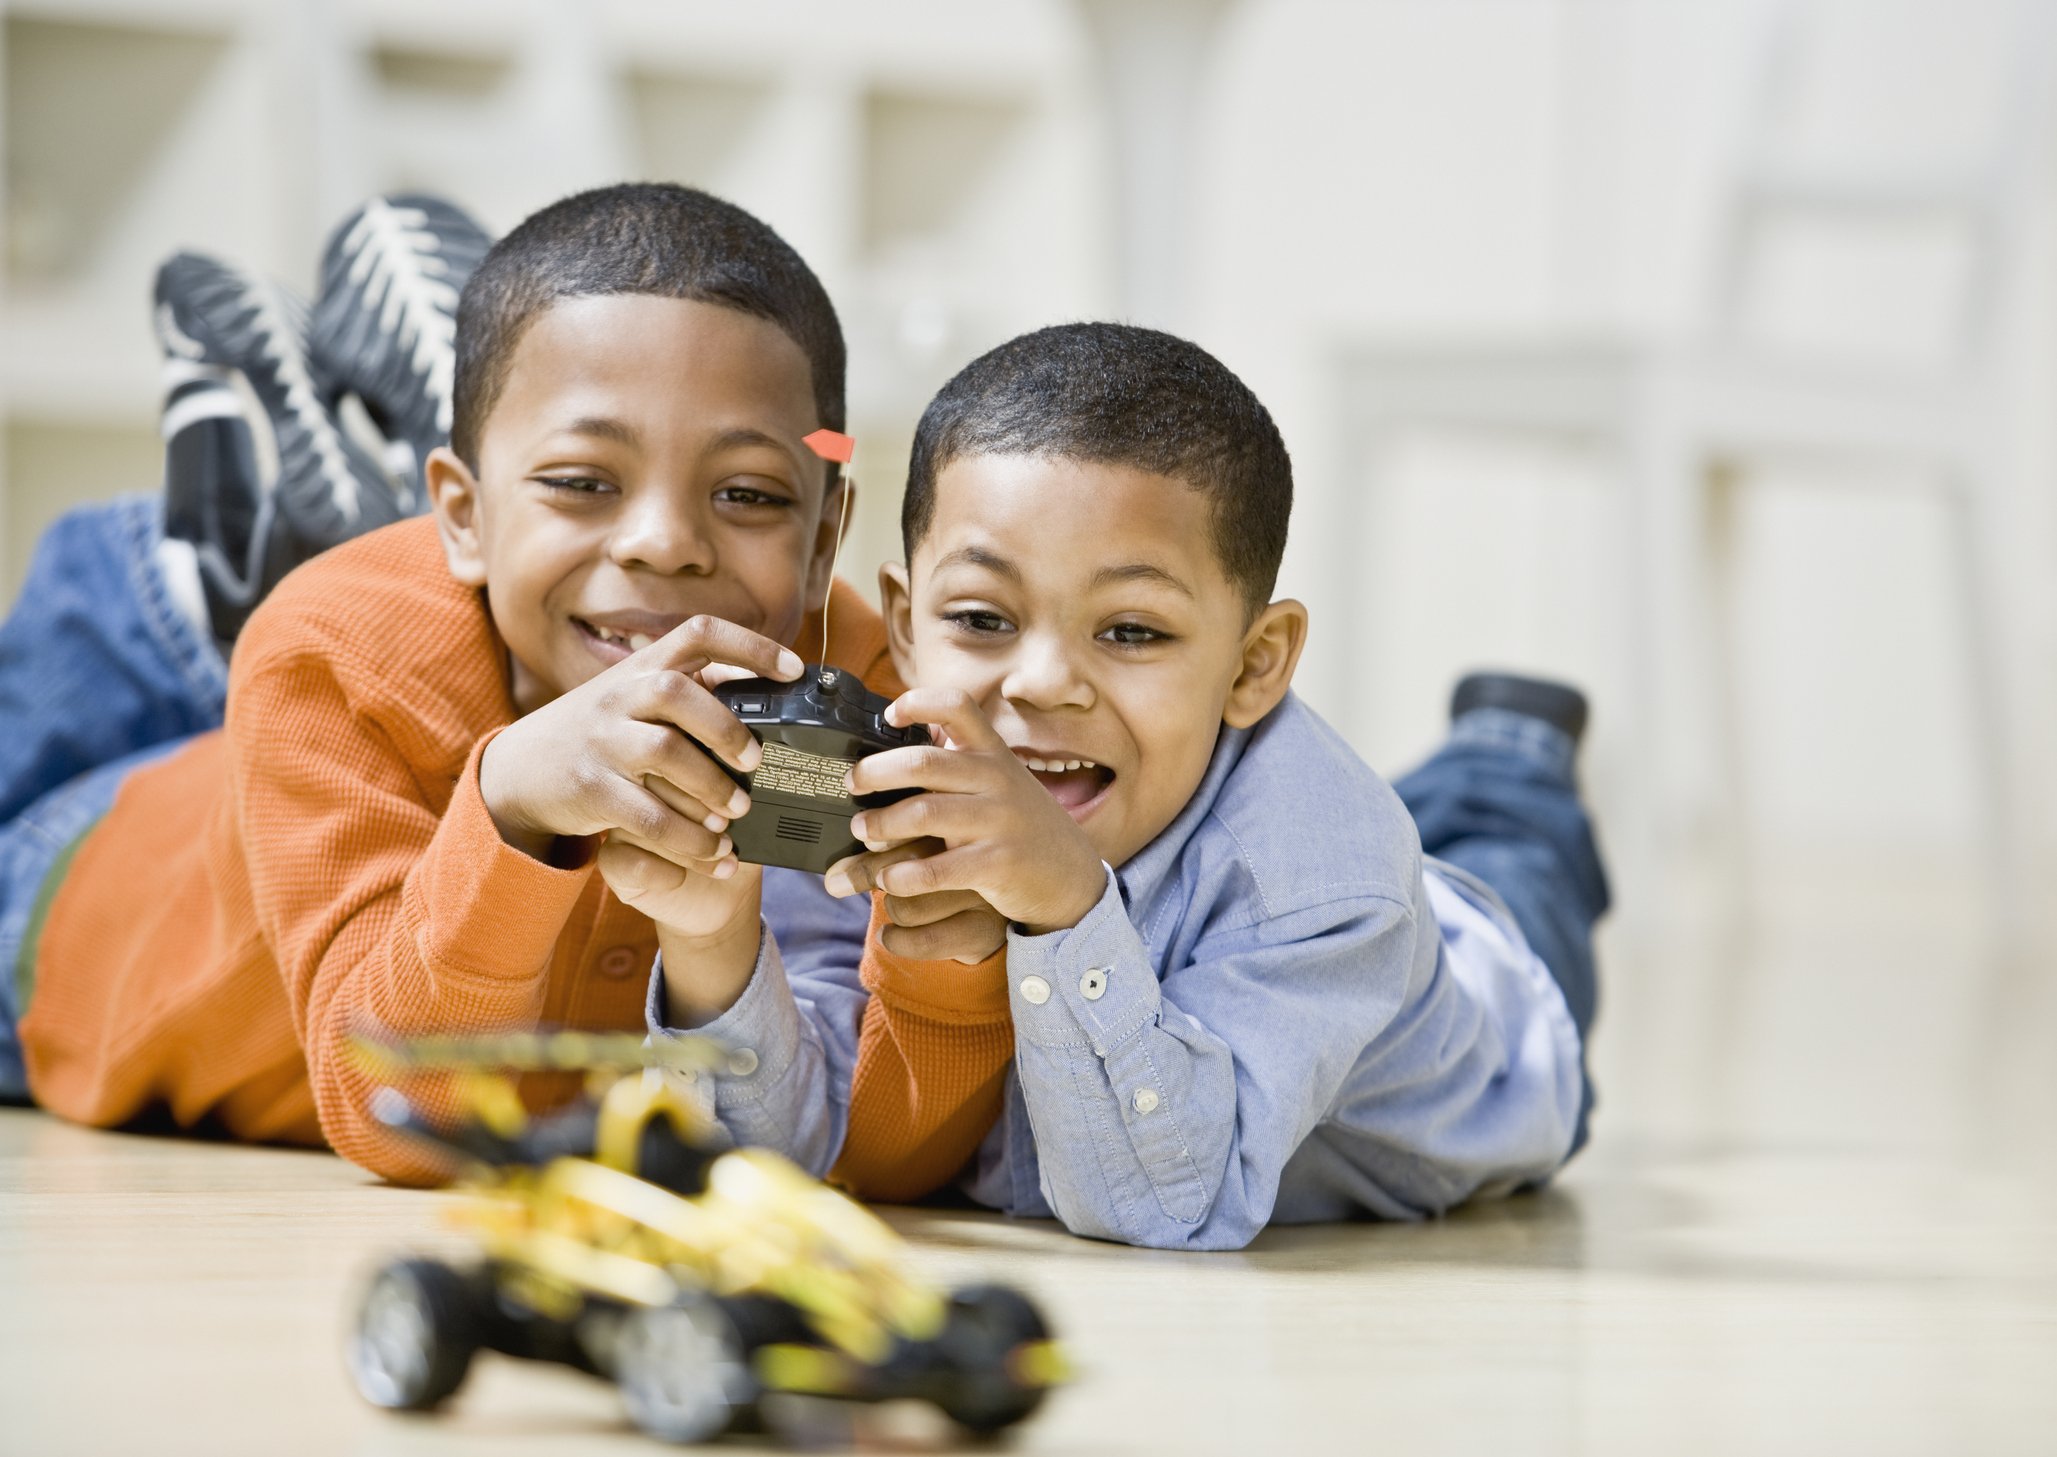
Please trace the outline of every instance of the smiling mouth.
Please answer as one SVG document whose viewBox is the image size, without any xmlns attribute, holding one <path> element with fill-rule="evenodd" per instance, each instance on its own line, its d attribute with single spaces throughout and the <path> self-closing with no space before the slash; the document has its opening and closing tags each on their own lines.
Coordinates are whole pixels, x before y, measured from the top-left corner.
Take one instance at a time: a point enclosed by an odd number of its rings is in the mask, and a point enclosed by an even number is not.
<svg viewBox="0 0 2057 1457">
<path fill-rule="evenodd" d="M 1037 780 L 1076 821 L 1100 806 L 1116 777 L 1114 771 L 1091 760 L 1079 758 L 1046 758 L 1017 752 L 1018 756 Z"/>
<path fill-rule="evenodd" d="M 621 659 L 649 645 L 655 639 L 642 633 L 622 634 L 602 629 L 583 619 L 572 616 L 571 621 L 582 637 L 602 655 L 611 661 Z"/>
</svg>

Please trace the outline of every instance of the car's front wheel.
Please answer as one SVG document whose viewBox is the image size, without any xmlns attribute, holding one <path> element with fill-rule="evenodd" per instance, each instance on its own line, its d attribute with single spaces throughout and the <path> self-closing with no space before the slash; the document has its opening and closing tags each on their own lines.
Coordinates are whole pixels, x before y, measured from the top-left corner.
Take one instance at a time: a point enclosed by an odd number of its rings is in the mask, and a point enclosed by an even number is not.
<svg viewBox="0 0 2057 1457">
<path fill-rule="evenodd" d="M 477 1346 L 471 1288 L 465 1276 L 448 1265 L 428 1259 L 397 1260 L 378 1271 L 366 1289 L 346 1355 L 359 1392 L 372 1404 L 392 1409 L 426 1412 L 440 1404 L 462 1385 Z"/>
<path fill-rule="evenodd" d="M 625 1317 L 614 1347 L 614 1374 L 634 1424 L 652 1437 L 680 1443 L 703 1442 L 721 1434 L 751 1410 L 758 1394 L 747 1353 L 733 1323 L 713 1298 L 690 1292 L 669 1306 L 634 1309 Z"/>
</svg>

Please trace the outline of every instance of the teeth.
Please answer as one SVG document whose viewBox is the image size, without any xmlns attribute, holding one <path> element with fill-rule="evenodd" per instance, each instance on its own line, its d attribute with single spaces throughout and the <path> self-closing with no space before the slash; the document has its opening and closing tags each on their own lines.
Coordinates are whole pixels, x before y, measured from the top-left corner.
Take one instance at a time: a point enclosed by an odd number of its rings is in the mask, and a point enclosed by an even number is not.
<svg viewBox="0 0 2057 1457">
<path fill-rule="evenodd" d="M 1023 762 L 1034 772 L 1065 772 L 1099 767 L 1095 761 L 1080 759 L 1056 760 L 1046 760 L 1025 756 Z"/>
<path fill-rule="evenodd" d="M 640 651 L 651 644 L 654 639 L 644 634 L 631 634 L 626 641 L 631 651 Z"/>
</svg>

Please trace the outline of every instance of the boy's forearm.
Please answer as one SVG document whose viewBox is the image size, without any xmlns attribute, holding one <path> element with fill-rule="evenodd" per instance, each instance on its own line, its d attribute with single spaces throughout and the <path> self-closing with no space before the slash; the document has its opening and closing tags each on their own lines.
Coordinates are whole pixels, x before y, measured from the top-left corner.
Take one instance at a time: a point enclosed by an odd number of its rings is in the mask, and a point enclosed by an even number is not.
<svg viewBox="0 0 2057 1457">
<path fill-rule="evenodd" d="M 740 905 L 730 923 L 711 935 L 688 936 L 659 923 L 657 930 L 663 968 L 664 992 L 668 1026 L 679 1029 L 694 1029 L 714 1020 L 735 1004 L 749 984 L 758 961 L 762 935 L 760 903 L 754 895 Z"/>
<path fill-rule="evenodd" d="M 861 972 L 862 983 L 869 992 L 851 1087 L 849 1130 L 833 1175 L 864 1198 L 906 1201 L 939 1189 L 964 1166 L 1000 1116 L 1006 1069 L 1013 1056 L 1013 1034 L 1007 1000 L 1005 944 L 984 962 L 922 961 L 895 955 L 883 945 L 883 897 L 875 897 Z"/>
</svg>

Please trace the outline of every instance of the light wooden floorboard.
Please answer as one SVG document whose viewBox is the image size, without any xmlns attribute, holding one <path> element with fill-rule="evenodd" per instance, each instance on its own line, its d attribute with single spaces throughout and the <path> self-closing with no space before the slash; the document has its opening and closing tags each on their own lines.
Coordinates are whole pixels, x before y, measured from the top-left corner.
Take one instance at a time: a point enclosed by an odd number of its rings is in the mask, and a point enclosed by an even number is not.
<svg viewBox="0 0 2057 1457">
<path fill-rule="evenodd" d="M 2046 1453 L 2057 1449 L 2057 988 L 2048 958 L 1993 962 L 1967 915 L 1866 897 L 1862 914 L 1774 916 L 1749 937 L 1676 938 L 1660 960 L 1616 961 L 1600 1061 L 1605 1097 L 1595 1145 L 1549 1192 L 1464 1211 L 1437 1224 L 1274 1230 L 1239 1255 L 1168 1255 L 1080 1242 L 1049 1226 L 957 1213 L 893 1211 L 921 1266 L 940 1277 L 1014 1279 L 1041 1296 L 1084 1371 L 1021 1436 L 1019 1451 L 1096 1453 Z M 584 1378 L 488 1358 L 447 1418 L 395 1419 L 359 1405 L 341 1369 L 340 1340 L 352 1284 L 386 1251 L 440 1242 L 435 1195 L 388 1189 L 330 1156 L 87 1132 L 28 1111 L 0 1111 L 0 1454 L 512 1454 L 656 1451 L 626 1427 L 611 1390 Z M 944 1440 L 918 1423 L 883 1423 L 863 1434 L 871 1444 Z"/>
</svg>

